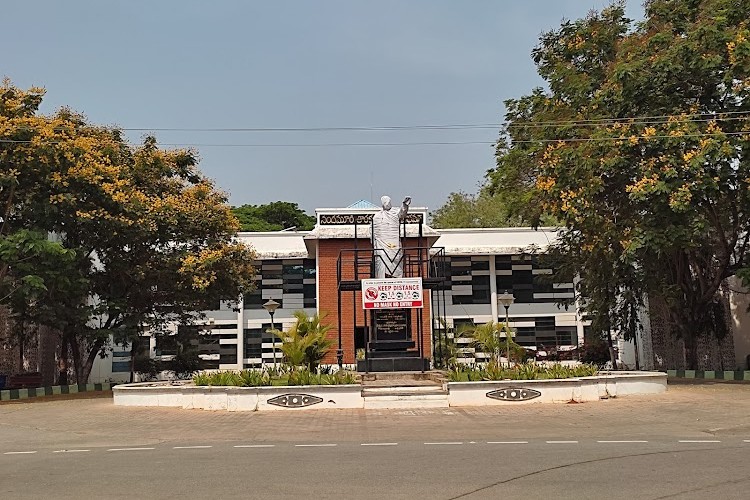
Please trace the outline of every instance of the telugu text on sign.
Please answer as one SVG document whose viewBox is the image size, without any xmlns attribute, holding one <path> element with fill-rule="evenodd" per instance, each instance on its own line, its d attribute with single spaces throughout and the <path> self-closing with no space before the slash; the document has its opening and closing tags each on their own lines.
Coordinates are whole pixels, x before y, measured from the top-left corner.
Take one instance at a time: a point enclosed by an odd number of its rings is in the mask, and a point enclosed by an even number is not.
<svg viewBox="0 0 750 500">
<path fill-rule="evenodd" d="M 362 280 L 362 297 L 364 309 L 385 309 L 408 308 L 423 308 L 423 291 L 421 278 L 387 278 L 385 279 L 368 279 Z"/>
</svg>

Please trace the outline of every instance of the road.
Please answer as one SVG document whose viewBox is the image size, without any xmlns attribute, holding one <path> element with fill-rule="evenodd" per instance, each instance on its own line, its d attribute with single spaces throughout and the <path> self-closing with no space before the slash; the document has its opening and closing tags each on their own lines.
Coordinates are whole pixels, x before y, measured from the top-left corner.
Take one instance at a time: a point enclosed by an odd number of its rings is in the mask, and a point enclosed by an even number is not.
<svg viewBox="0 0 750 500">
<path fill-rule="evenodd" d="M 116 408 L 108 398 L 0 405 L 0 498 L 427 498 L 431 499 L 532 498 L 552 497 L 577 499 L 750 498 L 750 473 L 745 461 L 750 451 L 750 384 L 672 385 L 667 395 L 623 398 L 578 405 L 538 405 L 418 410 L 346 410 L 258 413 L 236 413 L 164 408 Z"/>
</svg>

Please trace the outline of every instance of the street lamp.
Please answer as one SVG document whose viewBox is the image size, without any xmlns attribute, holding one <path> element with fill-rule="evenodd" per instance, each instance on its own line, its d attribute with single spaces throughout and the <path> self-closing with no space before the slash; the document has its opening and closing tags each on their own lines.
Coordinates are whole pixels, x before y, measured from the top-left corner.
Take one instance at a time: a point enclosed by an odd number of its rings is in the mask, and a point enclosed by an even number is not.
<svg viewBox="0 0 750 500">
<path fill-rule="evenodd" d="M 506 357 L 510 366 L 510 344 L 509 337 L 510 333 L 509 324 L 509 318 L 508 313 L 509 307 L 513 304 L 515 299 L 514 295 L 506 290 L 504 293 L 498 295 L 498 301 L 505 309 L 505 324 L 506 346 Z"/>
<path fill-rule="evenodd" d="M 263 308 L 267 310 L 270 315 L 271 321 L 271 327 L 272 331 L 275 331 L 274 318 L 274 312 L 281 304 L 272 299 L 270 299 L 263 304 Z M 275 335 L 274 335 L 272 344 L 273 362 L 274 369 L 276 368 L 276 364 Z"/>
</svg>

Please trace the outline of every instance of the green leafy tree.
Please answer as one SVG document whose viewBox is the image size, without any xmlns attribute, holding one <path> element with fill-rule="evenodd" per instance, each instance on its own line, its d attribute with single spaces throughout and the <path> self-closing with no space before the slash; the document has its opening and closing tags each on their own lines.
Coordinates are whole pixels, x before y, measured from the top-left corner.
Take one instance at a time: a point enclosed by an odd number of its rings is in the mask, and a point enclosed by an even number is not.
<svg viewBox="0 0 750 500">
<path fill-rule="evenodd" d="M 44 92 L 40 89 L 20 90 L 5 80 L 0 88 L 0 203 L 5 204 L 0 240 L 0 289 L 19 301 L 9 304 L 17 312 L 33 311 L 35 321 L 61 330 L 61 380 L 66 380 L 68 355 L 72 358 L 78 382 L 86 381 L 97 356 L 102 356 L 110 340 L 130 341 L 145 327 L 158 332 L 166 322 L 177 320 L 183 323 L 196 319 L 198 312 L 222 300 L 233 302 L 252 286 L 252 250 L 233 240 L 239 225 L 223 195 L 197 168 L 196 154 L 189 150 L 161 150 L 153 138 L 146 138 L 138 148 L 126 143 L 118 131 L 89 125 L 83 116 L 64 109 L 49 117 L 37 113 Z M 26 238 L 22 253 L 12 254 L 12 244 Z M 43 237 L 30 235 L 55 234 L 55 242 L 42 242 Z M 21 305 L 34 304 L 32 310 Z"/>
<path fill-rule="evenodd" d="M 295 227 L 299 230 L 311 230 L 314 226 L 316 221 L 315 217 L 307 215 L 296 203 L 278 201 L 267 204 L 257 205 L 244 205 L 231 209 L 240 223 L 241 231 L 255 232 L 264 231 L 277 231 L 289 228 Z"/>
<path fill-rule="evenodd" d="M 619 330 L 632 339 L 639 327 L 637 316 L 645 297 L 665 303 L 671 332 L 685 342 L 687 366 L 698 367 L 697 340 L 701 335 L 723 336 L 728 321 L 719 288 L 730 275 L 748 276 L 748 249 L 750 234 L 750 46 L 750 2 L 743 0 L 650 0 L 645 3 L 645 20 L 633 26 L 620 2 L 578 21 L 568 21 L 543 36 L 531 55 L 548 87 L 506 102 L 506 122 L 497 150 L 497 168 L 491 173 L 492 191 L 512 199 L 511 206 L 537 222 L 544 216 L 555 217 L 564 227 L 555 250 L 568 261 L 559 272 L 580 276 L 579 293 L 586 298 L 587 313 L 597 331 Z"/>
<path fill-rule="evenodd" d="M 455 192 L 450 194 L 446 204 L 431 213 L 431 226 L 438 228 L 475 228 L 510 227 L 528 225 L 529 221 L 518 215 L 513 215 L 502 197 L 492 195 L 487 187 L 482 187 L 476 195 L 463 192 Z"/>
</svg>

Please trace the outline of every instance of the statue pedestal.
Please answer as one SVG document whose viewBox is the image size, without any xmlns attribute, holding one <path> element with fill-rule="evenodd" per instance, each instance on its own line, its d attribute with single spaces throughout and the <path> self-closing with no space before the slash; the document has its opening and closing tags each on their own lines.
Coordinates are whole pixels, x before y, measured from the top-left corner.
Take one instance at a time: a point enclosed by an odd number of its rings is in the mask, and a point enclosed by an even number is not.
<svg viewBox="0 0 750 500">
<path fill-rule="evenodd" d="M 367 346 L 367 359 L 357 361 L 357 370 L 381 372 L 394 371 L 418 371 L 429 370 L 429 360 L 420 357 L 418 350 L 414 350 L 416 343 L 412 338 L 412 332 L 411 309 L 385 309 L 372 312 L 373 336 Z"/>
</svg>

